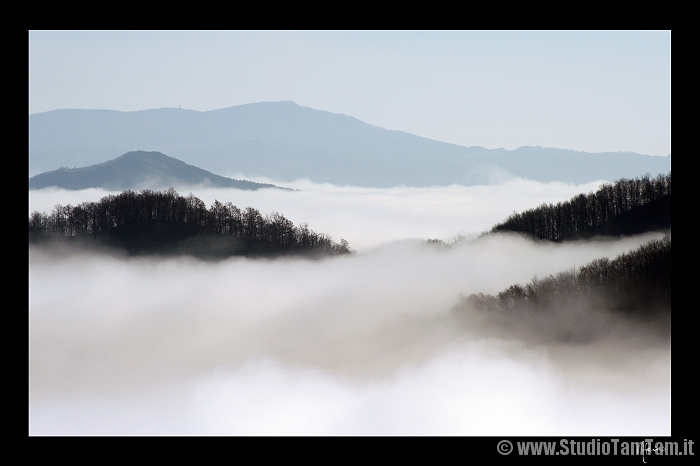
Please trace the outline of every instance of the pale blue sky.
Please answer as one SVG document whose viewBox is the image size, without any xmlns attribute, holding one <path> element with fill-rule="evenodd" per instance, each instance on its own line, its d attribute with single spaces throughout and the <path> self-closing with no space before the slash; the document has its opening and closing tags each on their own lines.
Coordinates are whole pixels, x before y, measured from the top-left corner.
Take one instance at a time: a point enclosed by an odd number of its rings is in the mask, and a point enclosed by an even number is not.
<svg viewBox="0 0 700 466">
<path fill-rule="evenodd" d="M 29 31 L 30 114 L 64 108 L 110 109 L 128 111 L 177 106 L 203 111 L 256 102 L 292 100 L 300 105 L 349 115 L 375 125 L 457 144 L 513 149 L 527 144 L 590 151 L 631 151 L 653 155 L 670 154 L 670 31 L 553 32 L 347 31 L 339 32 L 273 31 Z"/>
</svg>

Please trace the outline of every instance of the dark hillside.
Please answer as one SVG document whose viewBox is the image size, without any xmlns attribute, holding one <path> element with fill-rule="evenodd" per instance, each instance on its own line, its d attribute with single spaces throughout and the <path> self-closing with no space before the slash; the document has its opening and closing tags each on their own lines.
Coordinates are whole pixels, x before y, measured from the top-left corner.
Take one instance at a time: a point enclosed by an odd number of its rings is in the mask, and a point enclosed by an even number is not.
<svg viewBox="0 0 700 466">
<path fill-rule="evenodd" d="M 623 254 L 611 260 L 606 257 L 595 260 L 582 267 L 539 279 L 535 277 L 525 285 L 512 285 L 495 296 L 479 293 L 467 296 L 461 295 L 453 310 L 460 318 L 467 318 L 474 313 L 517 331 L 534 328 L 541 335 L 544 328 L 555 339 L 566 341 L 585 341 L 616 329 L 611 324 L 611 316 L 627 317 L 657 325 L 667 335 L 669 330 L 672 297 L 671 240 L 668 236 L 661 240 L 652 241 L 631 252 Z"/>
<path fill-rule="evenodd" d="M 581 194 L 567 201 L 556 204 L 545 204 L 521 213 L 515 213 L 503 222 L 493 227 L 492 232 L 505 231 L 522 232 L 539 239 L 557 241 L 603 235 L 639 234 L 647 231 L 671 229 L 671 171 L 667 174 L 651 178 L 648 174 L 640 178 L 619 180 L 612 184 L 603 184 L 596 193 Z"/>
<path fill-rule="evenodd" d="M 572 240 L 588 238 L 596 236 L 613 236 L 632 235 L 644 233 L 650 231 L 671 230 L 671 193 L 647 204 L 632 209 L 609 221 L 595 227 L 561 238 L 564 240 Z"/>
<path fill-rule="evenodd" d="M 172 190 L 157 192 L 145 190 L 138 193 L 130 191 L 104 197 L 98 202 L 84 203 L 74 207 L 57 205 L 51 214 L 33 212 L 29 219 L 29 244 L 69 244 L 102 245 L 121 249 L 130 254 L 186 254 L 209 259 L 225 258 L 234 255 L 264 255 L 273 256 L 294 254 L 315 255 L 337 255 L 351 252 L 347 242 L 341 238 L 340 244 L 333 242 L 329 236 L 315 233 L 306 223 L 296 226 L 282 215 L 274 212 L 265 216 L 252 207 L 241 210 L 229 202 L 225 204 L 215 201 L 208 210 L 203 201 L 193 196 L 184 197 Z"/>
</svg>

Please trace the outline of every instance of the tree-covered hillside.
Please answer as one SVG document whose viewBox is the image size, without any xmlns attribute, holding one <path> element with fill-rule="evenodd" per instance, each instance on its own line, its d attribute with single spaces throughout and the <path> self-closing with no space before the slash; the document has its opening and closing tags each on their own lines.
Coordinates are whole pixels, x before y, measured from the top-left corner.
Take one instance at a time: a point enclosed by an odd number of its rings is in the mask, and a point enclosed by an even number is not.
<svg viewBox="0 0 700 466">
<path fill-rule="evenodd" d="M 533 311 L 538 313 L 576 308 L 595 309 L 604 309 L 640 315 L 655 314 L 659 312 L 671 312 L 671 239 L 668 235 L 665 239 L 648 242 L 635 250 L 618 256 L 614 259 L 601 258 L 579 268 L 540 279 L 536 277 L 526 285 L 514 284 L 496 296 L 480 293 L 460 297 L 456 310 L 475 310 L 493 312 Z"/>
<path fill-rule="evenodd" d="M 581 194 L 567 201 L 556 204 L 545 204 L 521 213 L 515 213 L 502 222 L 493 227 L 492 232 L 503 231 L 523 232 L 540 239 L 557 241 L 595 235 L 635 234 L 658 229 L 671 229 L 671 171 L 667 174 L 651 178 L 648 174 L 642 177 L 633 179 L 621 179 L 612 184 L 603 184 L 596 193 Z"/>
<path fill-rule="evenodd" d="M 96 202 L 89 202 L 74 206 L 56 206 L 51 214 L 33 212 L 29 218 L 29 244 L 55 241 L 92 242 L 122 248 L 131 253 L 181 253 L 210 258 L 226 257 L 233 255 L 344 254 L 351 252 L 346 240 L 336 243 L 327 235 L 315 233 L 306 223 L 296 226 L 282 215 L 276 212 L 263 216 L 258 210 L 251 207 L 242 210 L 230 203 L 222 204 L 217 200 L 207 209 L 204 202 L 191 194 L 185 198 L 172 189 L 163 192 L 146 190 L 139 192 L 127 190 L 118 195 L 109 195 Z"/>
</svg>

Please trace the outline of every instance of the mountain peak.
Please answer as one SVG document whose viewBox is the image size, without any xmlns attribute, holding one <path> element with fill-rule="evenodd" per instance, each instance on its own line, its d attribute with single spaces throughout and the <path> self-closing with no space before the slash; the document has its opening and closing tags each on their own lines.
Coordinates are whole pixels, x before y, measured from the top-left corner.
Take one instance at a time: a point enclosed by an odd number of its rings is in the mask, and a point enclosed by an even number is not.
<svg viewBox="0 0 700 466">
<path fill-rule="evenodd" d="M 109 161 L 85 167 L 70 169 L 62 168 L 34 176 L 29 179 L 29 189 L 40 189 L 51 186 L 74 190 L 98 187 L 110 190 L 139 189 L 159 189 L 163 188 L 202 185 L 253 190 L 265 187 L 274 187 L 274 185 L 257 183 L 244 180 L 236 180 L 218 175 L 186 163 L 157 151 L 146 151 L 138 150 L 129 152 Z"/>
</svg>

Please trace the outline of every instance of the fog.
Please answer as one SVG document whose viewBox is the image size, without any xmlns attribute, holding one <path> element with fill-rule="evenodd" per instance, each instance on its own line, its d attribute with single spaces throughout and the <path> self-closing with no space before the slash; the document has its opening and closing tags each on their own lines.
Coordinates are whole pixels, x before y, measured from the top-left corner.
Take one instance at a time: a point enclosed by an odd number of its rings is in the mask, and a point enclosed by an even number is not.
<svg viewBox="0 0 700 466">
<path fill-rule="evenodd" d="M 472 314 L 452 311 L 460 293 L 496 293 L 511 285 L 566 270 L 602 256 L 614 257 L 662 234 L 565 244 L 539 244 L 515 235 L 475 236 L 513 212 L 595 189 L 599 184 L 577 186 L 511 180 L 497 185 L 469 187 L 367 189 L 313 184 L 301 181 L 289 186 L 300 191 L 193 190 L 208 205 L 215 199 L 266 212 L 279 211 L 297 224 L 305 220 L 316 231 L 347 239 L 358 254 L 321 260 L 232 258 L 222 262 L 204 262 L 190 258 L 166 259 L 126 258 L 90 253 L 63 255 L 35 248 L 30 250 L 30 434 L 75 434 L 510 435 L 666 435 L 670 433 L 670 339 L 655 327 L 598 310 L 587 319 L 573 319 L 565 309 L 546 326 L 520 322 L 516 328 Z M 55 205 L 97 200 L 106 192 L 97 190 L 76 191 L 30 191 L 30 210 L 48 211 Z M 461 233 L 469 238 L 449 248 L 421 243 L 428 237 L 450 240 Z M 584 321 L 588 338 L 569 341 L 558 338 L 559 330 L 577 331 Z"/>
<path fill-rule="evenodd" d="M 251 181 L 270 183 L 296 190 L 262 189 L 255 191 L 185 187 L 178 189 L 179 194 L 186 195 L 191 192 L 209 206 L 217 199 L 222 203 L 231 202 L 239 208 L 254 207 L 264 215 L 277 211 L 298 225 L 306 221 L 315 232 L 330 234 L 336 242 L 341 238 L 348 240 L 351 247 L 359 251 L 370 249 L 382 243 L 414 238 L 420 239 L 437 238 L 449 241 L 459 235 L 471 237 L 490 229 L 494 224 L 503 220 L 515 210 L 520 211 L 535 207 L 544 202 L 560 202 L 582 192 L 596 191 L 602 181 L 577 186 L 558 182 L 542 183 L 512 177 L 498 184 L 465 187 L 460 185 L 426 188 L 396 187 L 388 189 L 353 187 L 339 187 L 328 184 L 317 184 L 304 180 L 283 184 L 267 178 L 255 178 Z M 56 204 L 71 205 L 96 201 L 108 194 L 119 194 L 96 188 L 78 191 L 47 188 L 29 191 L 30 211 L 51 212 Z"/>
</svg>

